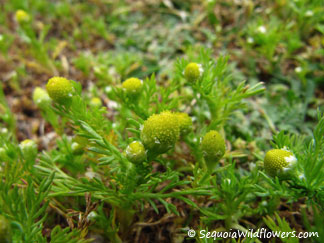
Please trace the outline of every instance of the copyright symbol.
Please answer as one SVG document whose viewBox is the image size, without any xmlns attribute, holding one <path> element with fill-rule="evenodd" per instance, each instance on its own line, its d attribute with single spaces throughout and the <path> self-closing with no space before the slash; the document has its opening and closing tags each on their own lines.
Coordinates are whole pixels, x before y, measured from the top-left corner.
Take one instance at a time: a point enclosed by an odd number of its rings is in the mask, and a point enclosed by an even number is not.
<svg viewBox="0 0 324 243">
<path fill-rule="evenodd" d="M 191 229 L 189 230 L 188 231 L 188 236 L 191 237 L 195 237 L 196 233 L 195 230 Z"/>
</svg>

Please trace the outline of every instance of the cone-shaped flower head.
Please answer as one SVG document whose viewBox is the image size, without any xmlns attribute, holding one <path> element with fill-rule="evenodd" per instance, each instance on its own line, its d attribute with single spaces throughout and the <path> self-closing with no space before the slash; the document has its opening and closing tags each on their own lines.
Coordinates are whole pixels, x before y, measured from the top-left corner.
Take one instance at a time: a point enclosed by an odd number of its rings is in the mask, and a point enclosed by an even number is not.
<svg viewBox="0 0 324 243">
<path fill-rule="evenodd" d="M 71 147 L 73 155 L 80 155 L 84 152 L 87 145 L 88 145 L 88 141 L 87 138 L 81 136 L 77 136 L 72 139 Z"/>
<path fill-rule="evenodd" d="M 188 82 L 193 82 L 197 81 L 202 74 L 203 73 L 203 69 L 201 64 L 193 63 L 189 63 L 186 67 L 184 71 L 184 75 Z"/>
<path fill-rule="evenodd" d="M 264 160 L 264 167 L 266 172 L 271 176 L 282 175 L 286 174 L 293 169 L 297 161 L 297 160 L 293 153 L 287 150 L 283 149 L 272 149 L 266 153 Z"/>
<path fill-rule="evenodd" d="M 21 23 L 25 23 L 30 21 L 30 17 L 28 13 L 23 10 L 17 10 L 15 14 L 15 19 L 16 17 L 17 22 L 21 24 Z"/>
<path fill-rule="evenodd" d="M 46 90 L 42 88 L 38 87 L 36 87 L 33 92 L 33 100 L 35 104 L 39 107 L 44 107 L 48 106 L 51 102 L 51 100 Z"/>
<path fill-rule="evenodd" d="M 23 140 L 19 145 L 20 148 L 25 159 L 28 160 L 34 160 L 36 157 L 38 152 L 37 145 L 33 140 L 27 139 L 25 140 Z"/>
<path fill-rule="evenodd" d="M 144 161 L 145 159 L 146 161 L 146 151 L 143 144 L 141 142 L 137 141 L 134 141 L 128 145 L 126 149 L 126 156 L 128 160 L 134 163 L 139 163 Z"/>
<path fill-rule="evenodd" d="M 218 161 L 224 156 L 225 152 L 225 141 L 223 137 L 216 131 L 212 130 L 205 134 L 205 135 L 202 140 L 201 144 L 201 148 L 205 159 L 206 164 L 209 169 L 213 168 L 216 163 L 214 163 Z"/>
<path fill-rule="evenodd" d="M 175 144 L 178 139 L 179 139 L 180 131 L 178 120 L 175 114 L 169 111 L 164 111 L 164 112 L 150 116 L 144 123 L 143 128 L 141 132 L 141 139 L 145 147 L 146 148 L 156 153 L 163 153 L 172 148 Z"/>
<path fill-rule="evenodd" d="M 71 83 L 68 79 L 61 77 L 54 77 L 50 79 L 49 80 L 46 86 L 47 91 L 49 95 L 54 101 L 59 103 L 62 104 L 68 104 L 71 100 L 72 95 L 73 87 Z"/>
<path fill-rule="evenodd" d="M 90 106 L 95 107 L 101 107 L 102 106 L 102 102 L 100 98 L 96 97 L 92 97 L 94 98 L 91 98 L 90 102 Z"/>
<path fill-rule="evenodd" d="M 10 225 L 6 218 L 4 216 L 0 215 L 0 242 L 3 243 L 11 243 L 11 230 Z"/>
<path fill-rule="evenodd" d="M 122 86 L 125 91 L 127 95 L 132 96 L 136 96 L 140 94 L 143 88 L 143 81 L 137 78 L 130 78 L 126 80 L 122 83 Z"/>
<path fill-rule="evenodd" d="M 177 112 L 176 114 L 175 112 L 176 117 L 177 117 L 181 135 L 185 135 L 189 133 L 192 129 L 192 120 L 190 116 L 186 113 L 181 112 Z"/>
<path fill-rule="evenodd" d="M 72 152 L 74 155 L 80 155 L 84 152 L 83 147 L 83 146 L 76 142 L 72 142 L 71 146 Z"/>
<path fill-rule="evenodd" d="M 0 129 L 0 136 L 7 136 L 9 132 L 7 128 L 5 127 L 4 127 Z"/>
</svg>

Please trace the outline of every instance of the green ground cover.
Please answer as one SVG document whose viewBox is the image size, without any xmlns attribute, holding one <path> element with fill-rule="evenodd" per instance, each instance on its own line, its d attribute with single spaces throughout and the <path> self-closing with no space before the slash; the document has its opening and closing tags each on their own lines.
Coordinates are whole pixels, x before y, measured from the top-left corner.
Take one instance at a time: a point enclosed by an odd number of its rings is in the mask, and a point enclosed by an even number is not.
<svg viewBox="0 0 324 243">
<path fill-rule="evenodd" d="M 223 232 L 246 232 L 263 228 L 269 231 L 298 232 L 318 232 L 318 236 L 301 239 L 294 237 L 280 238 L 284 242 L 323 242 L 324 236 L 324 130 L 323 102 L 324 98 L 324 4 L 322 0 L 233 1 L 157 0 L 132 1 L 94 0 L 89 1 L 1 0 L 0 10 L 0 242 L 212 242 L 216 239 L 223 242 L 267 242 L 271 239 L 246 237 L 227 239 L 220 237 L 200 238 L 199 230 Z M 191 228 L 197 233 L 193 238 L 187 235 Z"/>
</svg>

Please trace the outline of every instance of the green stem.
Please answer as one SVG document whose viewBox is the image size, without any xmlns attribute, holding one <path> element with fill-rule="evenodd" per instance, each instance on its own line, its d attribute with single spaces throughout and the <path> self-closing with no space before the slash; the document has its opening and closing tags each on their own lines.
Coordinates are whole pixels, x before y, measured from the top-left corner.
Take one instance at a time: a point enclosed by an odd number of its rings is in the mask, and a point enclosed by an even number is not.
<svg viewBox="0 0 324 243">
<path fill-rule="evenodd" d="M 211 119 L 214 120 L 218 119 L 217 118 L 217 109 L 215 101 L 208 96 L 204 95 L 203 96 L 203 97 L 206 101 L 208 105 L 211 115 Z"/>
<path fill-rule="evenodd" d="M 207 170 L 204 175 L 199 181 L 198 184 L 200 185 L 204 183 L 207 179 L 209 179 L 212 173 L 212 171 L 211 170 Z"/>
</svg>

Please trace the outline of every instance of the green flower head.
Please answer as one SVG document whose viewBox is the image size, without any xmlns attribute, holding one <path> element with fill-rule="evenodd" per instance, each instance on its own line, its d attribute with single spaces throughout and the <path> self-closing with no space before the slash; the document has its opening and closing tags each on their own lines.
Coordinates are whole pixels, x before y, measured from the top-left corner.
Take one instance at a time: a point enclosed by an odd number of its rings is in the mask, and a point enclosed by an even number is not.
<svg viewBox="0 0 324 243">
<path fill-rule="evenodd" d="M 95 107 L 101 107 L 102 106 L 102 102 L 100 98 L 96 97 L 92 97 L 94 98 L 91 98 L 90 102 L 90 106 Z"/>
<path fill-rule="evenodd" d="M 49 80 L 46 86 L 47 91 L 49 95 L 54 101 L 64 105 L 70 103 L 72 96 L 73 87 L 71 83 L 72 82 L 67 79 L 62 77 L 54 77 L 50 79 Z"/>
<path fill-rule="evenodd" d="M 141 92 L 143 88 L 143 81 L 137 78 L 133 78 L 135 77 L 125 80 L 122 84 L 122 86 L 125 91 L 127 95 L 132 96 L 138 96 Z"/>
<path fill-rule="evenodd" d="M 143 144 L 141 142 L 137 141 L 134 141 L 128 145 L 125 152 L 126 152 L 126 156 L 128 160 L 134 163 L 139 163 L 144 161 L 145 159 L 146 161 L 146 151 Z"/>
<path fill-rule="evenodd" d="M 88 144 L 88 142 L 87 138 L 80 136 L 75 136 L 72 140 L 71 147 L 72 153 L 75 155 L 82 155 L 85 150 Z"/>
<path fill-rule="evenodd" d="M 36 87 L 33 92 L 33 100 L 35 104 L 39 107 L 45 107 L 51 104 L 51 100 L 46 90 L 42 88 L 38 87 Z"/>
<path fill-rule="evenodd" d="M 204 70 L 203 69 L 201 64 L 193 63 L 189 63 L 186 67 L 184 71 L 184 75 L 187 80 L 188 81 L 192 83 L 197 81 L 201 76 Z"/>
<path fill-rule="evenodd" d="M 266 153 L 264 160 L 264 167 L 266 172 L 271 176 L 279 176 L 287 174 L 294 168 L 297 161 L 297 160 L 293 153 L 285 149 L 272 149 Z"/>
<path fill-rule="evenodd" d="M 25 140 L 23 140 L 19 145 L 20 148 L 25 159 L 28 160 L 34 160 L 36 158 L 38 151 L 37 145 L 33 140 L 27 139 Z"/>
<path fill-rule="evenodd" d="M 28 13 L 23 10 L 17 10 L 15 14 L 15 19 L 16 17 L 17 22 L 21 24 L 21 23 L 25 23 L 30 21 L 30 17 Z"/>
<path fill-rule="evenodd" d="M 175 112 L 176 117 L 177 117 L 180 130 L 180 133 L 182 136 L 188 134 L 192 129 L 192 120 L 190 116 L 186 113 L 181 112 L 177 112 L 176 114 Z"/>
<path fill-rule="evenodd" d="M 7 136 L 9 132 L 7 128 L 5 127 L 4 127 L 0 129 L 0 135 L 3 136 Z"/>
<path fill-rule="evenodd" d="M 223 137 L 216 131 L 212 130 L 207 133 L 206 133 L 201 142 L 201 147 L 205 160 L 206 164 L 209 169 L 213 168 L 215 166 L 215 162 L 217 162 L 224 156 L 225 152 L 225 141 Z"/>
<path fill-rule="evenodd" d="M 84 149 L 83 151 L 84 147 L 78 143 L 76 142 L 72 142 L 71 147 L 72 153 L 75 155 L 81 155 L 84 151 Z"/>
<path fill-rule="evenodd" d="M 164 111 L 164 112 L 150 116 L 144 123 L 141 133 L 141 139 L 145 147 L 146 148 L 157 153 L 163 153 L 167 151 L 173 147 L 179 138 L 180 134 L 180 130 L 177 117 L 176 118 L 175 114 L 169 111 Z"/>
</svg>

